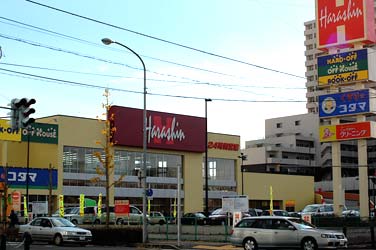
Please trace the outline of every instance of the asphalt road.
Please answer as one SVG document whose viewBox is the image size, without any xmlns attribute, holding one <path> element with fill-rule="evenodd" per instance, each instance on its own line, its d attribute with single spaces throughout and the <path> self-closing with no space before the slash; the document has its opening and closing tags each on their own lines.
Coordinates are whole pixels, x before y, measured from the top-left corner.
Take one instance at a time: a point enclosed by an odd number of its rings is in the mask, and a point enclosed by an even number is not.
<svg viewBox="0 0 376 250">
<path fill-rule="evenodd" d="M 49 244 L 37 243 L 31 245 L 30 250 L 47 250 L 51 249 L 66 250 L 104 250 L 102 249 L 109 250 L 116 250 L 120 249 L 124 250 L 131 249 L 175 249 L 168 247 L 157 248 L 153 247 L 149 248 L 137 247 L 115 246 L 101 246 L 89 245 L 85 247 L 82 247 L 78 245 L 67 245 L 56 247 L 55 245 Z M 205 243 L 201 243 L 203 244 L 199 244 L 185 248 L 184 245 L 181 249 L 207 250 L 240 250 L 243 248 L 237 248 L 233 246 L 224 243 L 223 245 L 205 245 Z M 20 250 L 24 249 L 22 245 L 20 248 L 15 248 L 11 246 L 7 246 L 7 250 Z M 360 246 L 355 248 L 347 248 L 347 250 L 351 250 L 366 249 Z"/>
</svg>

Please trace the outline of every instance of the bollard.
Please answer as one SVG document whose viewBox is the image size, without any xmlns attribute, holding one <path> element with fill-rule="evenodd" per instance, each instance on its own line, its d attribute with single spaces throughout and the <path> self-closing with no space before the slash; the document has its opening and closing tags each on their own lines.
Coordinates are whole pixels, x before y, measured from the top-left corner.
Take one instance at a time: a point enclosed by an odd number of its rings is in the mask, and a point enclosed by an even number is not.
<svg viewBox="0 0 376 250">
<path fill-rule="evenodd" d="M 374 231 L 374 227 L 372 224 L 370 228 L 371 238 L 371 242 L 373 249 L 375 246 L 375 240 Z"/>
<path fill-rule="evenodd" d="M 24 250 L 30 250 L 31 240 L 31 236 L 29 234 L 25 234 L 24 237 Z"/>
<path fill-rule="evenodd" d="M 0 238 L 1 239 L 0 246 L 0 250 L 6 250 L 6 235 L 4 234 L 2 234 Z"/>
</svg>

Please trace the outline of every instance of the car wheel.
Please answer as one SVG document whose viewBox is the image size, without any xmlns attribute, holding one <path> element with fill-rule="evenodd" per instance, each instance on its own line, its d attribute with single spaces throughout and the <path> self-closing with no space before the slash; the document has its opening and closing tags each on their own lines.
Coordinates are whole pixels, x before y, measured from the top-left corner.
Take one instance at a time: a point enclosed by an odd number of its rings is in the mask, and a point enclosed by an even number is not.
<svg viewBox="0 0 376 250">
<path fill-rule="evenodd" d="M 94 222 L 94 224 L 98 225 L 99 223 L 100 225 L 100 220 L 98 219 L 97 218 Z"/>
<path fill-rule="evenodd" d="M 164 225 L 165 223 L 165 221 L 161 220 L 159 221 L 159 225 Z"/>
<path fill-rule="evenodd" d="M 256 240 L 252 238 L 246 238 L 243 242 L 243 246 L 244 250 L 257 250 L 258 248 Z"/>
<path fill-rule="evenodd" d="M 54 244 L 58 246 L 62 245 L 63 241 L 62 236 L 58 234 L 56 236 L 55 234 L 54 241 L 53 239 Z"/>
<path fill-rule="evenodd" d="M 123 224 L 123 220 L 119 218 L 119 219 L 116 220 L 116 225 L 120 225 Z"/>
<path fill-rule="evenodd" d="M 312 238 L 307 238 L 302 241 L 302 249 L 305 250 L 316 250 L 318 249 L 316 241 Z"/>
<path fill-rule="evenodd" d="M 79 224 L 78 223 L 78 221 L 74 219 L 75 220 L 70 221 L 75 225 Z"/>
</svg>

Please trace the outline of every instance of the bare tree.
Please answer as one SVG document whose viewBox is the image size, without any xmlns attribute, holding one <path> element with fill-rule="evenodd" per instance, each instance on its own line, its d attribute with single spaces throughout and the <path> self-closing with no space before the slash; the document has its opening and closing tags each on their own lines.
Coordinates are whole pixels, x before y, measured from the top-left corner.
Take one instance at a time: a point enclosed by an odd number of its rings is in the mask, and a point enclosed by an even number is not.
<svg viewBox="0 0 376 250">
<path fill-rule="evenodd" d="M 101 133 L 104 137 L 104 141 L 99 139 L 97 142 L 103 149 L 103 151 L 98 151 L 93 154 L 98 160 L 100 164 L 97 166 L 96 170 L 97 176 L 91 179 L 91 181 L 97 183 L 101 183 L 101 179 L 104 177 L 105 181 L 105 185 L 106 197 L 105 201 L 106 211 L 106 225 L 108 228 L 109 224 L 110 215 L 109 208 L 109 192 L 111 187 L 122 181 L 125 175 L 121 175 L 116 181 L 114 178 L 109 178 L 114 176 L 114 153 L 113 148 L 114 144 L 113 140 L 113 134 L 116 130 L 116 128 L 112 126 L 114 119 L 114 114 L 110 114 L 109 111 L 111 106 L 109 102 L 109 92 L 107 88 L 104 93 L 105 99 L 105 103 L 101 105 L 105 109 L 105 113 L 101 114 L 106 117 L 104 121 L 104 126 Z M 99 122 L 103 123 L 103 120 L 99 119 Z"/>
</svg>

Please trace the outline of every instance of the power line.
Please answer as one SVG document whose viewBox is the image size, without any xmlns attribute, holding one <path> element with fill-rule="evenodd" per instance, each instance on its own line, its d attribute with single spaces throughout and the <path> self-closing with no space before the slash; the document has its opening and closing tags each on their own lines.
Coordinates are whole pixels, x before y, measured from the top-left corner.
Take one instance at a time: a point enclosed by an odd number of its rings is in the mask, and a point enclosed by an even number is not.
<svg viewBox="0 0 376 250">
<path fill-rule="evenodd" d="M 123 52 L 125 51 L 115 48 L 101 45 L 86 40 L 71 36 L 60 33 L 39 27 L 31 25 L 4 17 L 0 17 L 0 19 L 2 19 L 24 26 L 29 27 L 29 30 L 34 30 L 47 34 L 59 37 L 62 37 L 70 40 L 74 40 L 83 43 L 98 47 L 105 48 L 111 50 L 119 51 Z M 192 69 L 206 72 L 226 76 L 239 78 L 240 77 L 234 75 L 221 72 L 219 72 L 207 69 L 196 67 L 175 62 L 161 59 L 145 55 L 141 55 L 142 57 L 147 58 L 158 61 L 174 65 Z M 6 23 L 6 24 L 11 25 L 13 24 L 10 24 Z M 4 23 L 6 22 L 1 22 Z M 21 26 L 16 26 L 19 27 Z M 25 27 L 20 27 L 23 28 Z"/>
<path fill-rule="evenodd" d="M 19 42 L 38 47 L 40 47 L 52 50 L 59 52 L 70 54 L 88 59 L 95 60 L 108 63 L 127 67 L 136 70 L 142 70 L 142 69 L 135 67 L 122 63 L 96 57 L 89 55 L 85 55 L 78 52 L 66 50 L 61 48 L 46 45 L 32 41 L 29 41 L 24 39 L 13 37 L 8 36 L 0 33 L 0 37 L 11 40 Z M 199 84 L 203 85 L 214 86 L 223 88 L 234 89 L 234 87 L 241 87 L 243 88 L 248 86 L 234 85 L 227 85 L 211 83 L 185 77 L 178 76 L 169 74 L 165 74 L 153 71 L 147 70 L 149 72 L 158 75 L 188 80 L 191 82 L 185 82 L 183 83 Z M 284 88 L 286 89 L 304 89 L 306 88 Z M 179 81 L 170 81 L 173 82 L 179 83 Z M 168 82 L 168 80 L 158 80 L 163 81 Z M 272 86 L 268 88 L 273 88 Z M 264 87 L 267 88 L 269 87 Z M 239 90 L 242 91 L 244 90 Z"/>
<path fill-rule="evenodd" d="M 185 45 L 160 38 L 135 31 L 115 25 L 98 20 L 67 11 L 50 6 L 43 4 L 30 0 L 25 0 L 25 1 L 44 7 L 60 12 L 74 16 L 83 19 L 87 20 L 107 26 L 125 31 L 138 35 L 166 43 L 194 51 L 212 56 L 231 61 L 239 63 L 258 68 L 269 71 L 294 77 L 304 79 L 306 79 L 306 77 L 301 76 L 266 67 L 250 63 L 236 59 L 210 52 L 195 48 Z"/>
<path fill-rule="evenodd" d="M 70 85 L 82 87 L 86 87 L 102 89 L 109 89 L 115 91 L 131 93 L 138 94 L 145 94 L 140 91 L 134 91 L 116 88 L 91 84 L 65 80 L 61 79 L 32 74 L 0 68 L 0 71 L 4 71 L 9 73 L 18 74 L 22 76 L 30 77 L 48 81 L 56 82 L 60 84 L 66 85 Z M 304 102 L 306 101 L 292 100 L 264 100 L 260 101 L 256 100 L 236 99 L 214 98 L 210 99 L 217 101 L 238 102 L 261 103 L 297 103 Z M 191 99 L 203 100 L 208 97 L 197 97 L 177 95 L 173 95 L 156 93 L 152 93 L 148 92 L 147 94 L 150 95 L 168 97 L 176 98 Z"/>
</svg>

